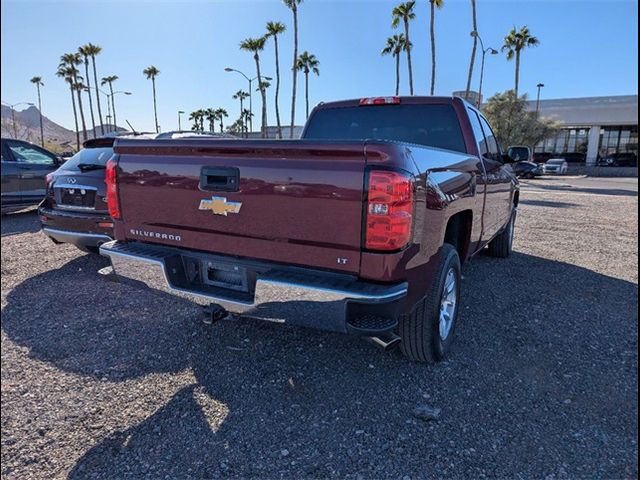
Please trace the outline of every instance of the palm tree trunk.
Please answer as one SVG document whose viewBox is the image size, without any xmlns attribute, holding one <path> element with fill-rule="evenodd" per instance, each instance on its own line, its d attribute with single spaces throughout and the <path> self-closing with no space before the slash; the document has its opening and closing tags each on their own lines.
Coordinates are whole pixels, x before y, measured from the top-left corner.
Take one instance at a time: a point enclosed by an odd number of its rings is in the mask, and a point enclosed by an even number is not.
<svg viewBox="0 0 640 480">
<path fill-rule="evenodd" d="M 254 57 L 256 63 L 257 75 L 258 84 L 262 100 L 261 123 L 261 137 L 266 138 L 267 117 L 266 110 L 266 94 L 265 89 L 262 83 L 262 79 L 260 70 L 259 55 L 256 50 Z"/>
<path fill-rule="evenodd" d="M 74 118 L 75 128 L 77 147 L 78 152 L 80 149 L 80 140 L 78 124 L 78 119 L 75 99 L 74 95 L 74 91 L 73 84 L 70 84 L 70 87 L 72 102 Z"/>
<path fill-rule="evenodd" d="M 400 75 L 400 52 L 397 52 L 396 56 L 395 54 L 396 79 L 395 96 L 399 96 Z"/>
<path fill-rule="evenodd" d="M 93 131 L 93 137 L 95 138 L 97 137 L 95 119 L 93 109 L 91 91 L 90 87 L 89 72 L 89 65 L 88 58 L 86 58 L 85 65 L 86 80 L 87 92 L 89 100 L 90 114 L 92 123 Z"/>
<path fill-rule="evenodd" d="M 435 34 L 435 4 L 434 0 L 431 0 L 430 3 L 431 14 L 430 23 L 430 30 L 431 52 L 431 58 L 432 62 L 431 69 L 431 78 L 430 95 L 434 96 L 435 86 L 436 57 Z"/>
<path fill-rule="evenodd" d="M 78 107 L 80 114 L 82 129 L 83 140 L 85 141 L 88 139 L 87 134 L 86 124 L 84 115 L 80 89 L 76 88 L 76 91 L 78 103 Z M 75 84 L 77 85 L 77 78 L 74 80 L 76 80 Z"/>
<path fill-rule="evenodd" d="M 520 58 L 520 51 L 516 49 L 515 75 L 515 97 L 516 101 L 518 99 L 519 81 Z"/>
<path fill-rule="evenodd" d="M 220 133 L 223 133 L 224 129 L 223 123 L 223 119 L 221 115 L 220 120 L 220 125 L 219 123 L 220 129 Z"/>
<path fill-rule="evenodd" d="M 41 145 L 44 149 L 44 144 L 43 125 L 43 119 L 41 103 L 41 98 L 40 85 L 38 82 L 37 84 L 38 102 L 39 116 L 41 143 Z"/>
<path fill-rule="evenodd" d="M 113 120 L 112 118 L 114 129 L 114 131 L 118 132 L 117 131 L 116 114 L 114 98 L 112 83 L 113 82 L 109 82 L 111 105 L 112 110 L 113 114 Z"/>
<path fill-rule="evenodd" d="M 297 72 L 296 65 L 298 54 L 298 32 L 297 9 L 295 2 L 294 2 L 292 7 L 294 27 L 294 41 L 293 64 L 292 69 L 293 75 L 292 92 L 291 115 L 290 138 L 293 138 L 294 134 L 295 112 L 296 91 L 297 83 Z"/>
<path fill-rule="evenodd" d="M 94 84 L 96 89 L 95 91 L 97 103 L 99 120 L 100 122 L 101 134 L 103 135 L 105 134 L 102 115 L 101 111 L 100 92 L 98 89 L 98 85 L 97 72 L 96 67 L 95 56 L 92 56 L 92 62 L 94 78 Z"/>
<path fill-rule="evenodd" d="M 153 98 L 154 108 L 155 129 L 158 134 L 159 131 L 158 127 L 157 112 L 156 94 L 155 81 L 155 77 L 152 77 Z"/>
<path fill-rule="evenodd" d="M 405 34 L 407 45 L 407 57 L 408 67 L 409 79 L 410 95 L 414 95 L 413 82 L 412 68 L 411 53 L 411 44 L 409 34 L 409 26 L 408 19 L 405 19 L 404 22 L 405 30 Z"/>
<path fill-rule="evenodd" d="M 279 63 L 279 59 L 278 44 L 277 35 L 274 35 L 275 56 L 276 68 L 276 76 L 275 99 L 275 107 L 277 130 L 279 139 L 282 139 L 282 133 L 280 117 L 279 110 L 279 96 L 280 80 Z"/>
<path fill-rule="evenodd" d="M 474 65 L 477 46 L 477 36 L 473 36 L 473 45 L 469 68 L 467 83 L 465 93 L 465 99 L 468 99 L 469 93 L 470 91 L 473 72 Z M 475 0 L 471 0 L 472 8 L 472 14 L 473 32 L 477 32 L 476 9 L 476 5 Z"/>
<path fill-rule="evenodd" d="M 243 103 L 243 99 L 241 95 L 240 97 L 240 109 L 241 129 L 241 133 L 242 137 L 244 137 L 245 129 L 245 124 L 246 122 L 244 118 L 243 117 L 243 110 L 244 112 Z"/>
<path fill-rule="evenodd" d="M 308 82 L 309 72 L 305 70 L 305 94 L 306 112 L 306 116 L 307 120 L 309 116 L 309 99 L 308 92 L 309 94 Z"/>
</svg>

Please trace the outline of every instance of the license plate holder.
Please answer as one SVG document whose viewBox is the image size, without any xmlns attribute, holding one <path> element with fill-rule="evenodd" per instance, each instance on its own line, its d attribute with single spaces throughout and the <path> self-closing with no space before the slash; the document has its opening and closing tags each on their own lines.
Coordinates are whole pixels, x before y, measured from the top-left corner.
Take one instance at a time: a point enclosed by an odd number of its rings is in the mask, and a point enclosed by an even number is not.
<svg viewBox="0 0 640 480">
<path fill-rule="evenodd" d="M 247 272 L 246 268 L 235 265 L 203 260 L 201 264 L 202 282 L 207 285 L 244 292 L 249 292 L 248 283 Z"/>
</svg>

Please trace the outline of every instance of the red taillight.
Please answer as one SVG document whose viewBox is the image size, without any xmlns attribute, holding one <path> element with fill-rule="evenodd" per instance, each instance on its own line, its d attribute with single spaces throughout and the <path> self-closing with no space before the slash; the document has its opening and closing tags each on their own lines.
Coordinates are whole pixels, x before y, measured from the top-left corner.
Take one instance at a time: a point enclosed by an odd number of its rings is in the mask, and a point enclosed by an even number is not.
<svg viewBox="0 0 640 480">
<path fill-rule="evenodd" d="M 360 99 L 359 105 L 362 106 L 373 105 L 400 104 L 400 98 L 396 96 L 391 97 L 376 97 L 364 98 Z"/>
<path fill-rule="evenodd" d="M 115 159 L 111 159 L 107 161 L 105 175 L 107 205 L 110 216 L 115 219 L 119 219 L 121 215 L 118 196 L 117 175 L 117 163 Z"/>
<path fill-rule="evenodd" d="M 52 182 L 54 178 L 54 176 L 53 172 L 49 173 L 48 173 L 45 178 L 45 183 L 46 187 L 50 187 Z"/>
<path fill-rule="evenodd" d="M 402 248 L 409 242 L 411 234 L 413 205 L 413 185 L 410 177 L 401 173 L 389 171 L 372 170 L 369 174 L 365 243 L 366 249 L 381 250 L 396 250 Z"/>
</svg>

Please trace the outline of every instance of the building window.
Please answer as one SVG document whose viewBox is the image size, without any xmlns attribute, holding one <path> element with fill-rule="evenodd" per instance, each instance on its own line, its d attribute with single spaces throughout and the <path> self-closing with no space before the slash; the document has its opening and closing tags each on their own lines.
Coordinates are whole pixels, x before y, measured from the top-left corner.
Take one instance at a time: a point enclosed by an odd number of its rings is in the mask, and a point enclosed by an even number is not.
<svg viewBox="0 0 640 480">
<path fill-rule="evenodd" d="M 534 152 L 539 153 L 543 152 L 555 155 L 559 155 L 565 153 L 587 153 L 589 129 L 588 127 L 566 127 L 559 130 L 554 137 L 550 138 L 538 143 L 534 148 Z"/>
<path fill-rule="evenodd" d="M 601 158 L 614 154 L 630 152 L 638 154 L 638 125 L 634 126 L 618 126 L 602 127 L 600 135 L 600 139 L 598 153 Z"/>
</svg>

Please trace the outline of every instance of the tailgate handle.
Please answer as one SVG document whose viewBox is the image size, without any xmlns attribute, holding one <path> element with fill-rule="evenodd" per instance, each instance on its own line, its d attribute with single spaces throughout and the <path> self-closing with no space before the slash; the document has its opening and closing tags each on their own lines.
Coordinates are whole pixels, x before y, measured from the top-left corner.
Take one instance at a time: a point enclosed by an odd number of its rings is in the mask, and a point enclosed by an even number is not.
<svg viewBox="0 0 640 480">
<path fill-rule="evenodd" d="M 201 171 L 199 188 L 202 190 L 211 191 L 225 191 L 234 192 L 239 190 L 239 169 L 235 167 L 202 167 Z"/>
</svg>

